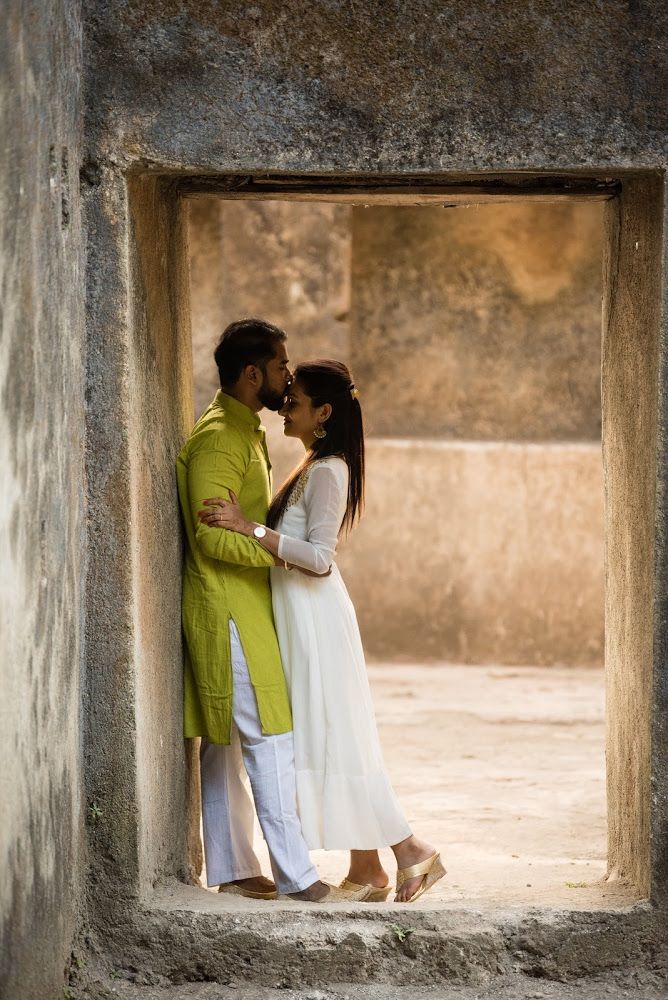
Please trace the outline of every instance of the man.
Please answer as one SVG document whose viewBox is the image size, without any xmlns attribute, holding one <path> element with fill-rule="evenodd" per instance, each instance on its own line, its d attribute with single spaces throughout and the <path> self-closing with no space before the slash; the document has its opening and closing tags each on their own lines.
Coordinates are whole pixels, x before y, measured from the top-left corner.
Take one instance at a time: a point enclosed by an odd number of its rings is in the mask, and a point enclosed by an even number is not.
<svg viewBox="0 0 668 1000">
<path fill-rule="evenodd" d="M 268 570 L 275 560 L 255 539 L 204 525 L 196 516 L 204 498 L 235 493 L 249 518 L 264 524 L 271 496 L 270 465 L 259 409 L 280 410 L 290 378 L 283 330 L 261 320 L 249 319 L 231 324 L 224 331 L 214 354 L 222 388 L 197 424 L 177 459 L 178 488 L 187 539 L 183 588 L 183 625 L 186 648 L 184 684 L 184 736 L 203 738 L 200 757 L 204 845 L 208 885 L 219 885 L 219 890 L 259 898 L 275 898 L 277 890 L 300 900 L 319 901 L 329 894 L 330 887 L 320 881 L 310 860 L 297 815 L 291 714 L 273 618 Z M 242 779 L 242 760 L 249 778 L 257 813 L 270 854 L 275 884 L 263 877 L 253 847 L 253 809 Z"/>
</svg>

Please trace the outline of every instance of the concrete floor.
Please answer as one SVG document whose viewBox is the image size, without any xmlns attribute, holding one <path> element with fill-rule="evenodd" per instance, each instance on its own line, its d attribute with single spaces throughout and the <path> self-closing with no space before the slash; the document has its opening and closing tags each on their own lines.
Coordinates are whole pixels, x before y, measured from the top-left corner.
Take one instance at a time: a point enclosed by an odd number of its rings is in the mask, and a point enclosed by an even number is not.
<svg viewBox="0 0 668 1000">
<path fill-rule="evenodd" d="M 609 908 L 628 904 L 635 897 L 628 887 L 605 882 L 606 850 L 603 670 L 525 667 L 379 664 L 368 667 L 386 761 L 397 794 L 415 833 L 438 846 L 450 874 L 416 905 L 422 908 L 472 906 L 477 909 L 531 905 L 570 909 Z M 346 872 L 347 860 L 344 852 L 312 852 L 321 877 L 336 884 Z M 270 871 L 266 849 L 258 831 L 257 848 L 266 874 Z M 382 854 L 391 878 L 396 873 L 390 850 Z"/>
</svg>

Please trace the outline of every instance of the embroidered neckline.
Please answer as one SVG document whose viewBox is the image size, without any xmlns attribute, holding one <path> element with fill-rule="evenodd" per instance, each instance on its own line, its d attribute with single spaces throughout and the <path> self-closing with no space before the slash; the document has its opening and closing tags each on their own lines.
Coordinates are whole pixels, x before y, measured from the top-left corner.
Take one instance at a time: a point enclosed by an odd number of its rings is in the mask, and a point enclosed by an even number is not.
<svg viewBox="0 0 668 1000">
<path fill-rule="evenodd" d="M 312 465 L 304 469 L 300 474 L 286 504 L 285 510 L 286 510 L 298 503 L 302 496 L 306 487 L 312 466 Z"/>
<path fill-rule="evenodd" d="M 318 462 L 315 462 L 306 467 L 300 474 L 289 498 L 286 504 L 285 510 L 286 510 L 298 503 L 305 491 L 312 469 L 318 465 L 324 463 L 327 459 L 323 459 Z"/>
</svg>

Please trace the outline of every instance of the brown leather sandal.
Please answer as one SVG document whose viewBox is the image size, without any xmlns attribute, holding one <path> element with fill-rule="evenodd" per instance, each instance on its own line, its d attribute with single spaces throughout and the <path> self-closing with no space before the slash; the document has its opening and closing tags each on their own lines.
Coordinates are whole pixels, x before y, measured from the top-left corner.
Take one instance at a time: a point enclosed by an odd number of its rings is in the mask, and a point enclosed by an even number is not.
<svg viewBox="0 0 668 1000">
<path fill-rule="evenodd" d="M 268 892 L 261 892 L 247 889 L 234 883 L 220 884 L 217 891 L 221 893 L 237 895 L 251 899 L 270 900 L 276 899 L 278 894 L 276 889 Z"/>
</svg>

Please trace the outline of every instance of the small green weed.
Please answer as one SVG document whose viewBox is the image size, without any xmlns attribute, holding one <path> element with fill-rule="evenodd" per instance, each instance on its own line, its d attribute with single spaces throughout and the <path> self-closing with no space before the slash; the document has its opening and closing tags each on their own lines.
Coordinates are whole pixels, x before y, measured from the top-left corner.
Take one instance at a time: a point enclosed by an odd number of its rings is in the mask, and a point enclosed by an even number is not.
<svg viewBox="0 0 668 1000">
<path fill-rule="evenodd" d="M 396 924 L 389 924 L 390 928 L 399 942 L 403 942 L 407 940 L 408 936 L 413 933 L 413 929 Z"/>
<path fill-rule="evenodd" d="M 89 808 L 89 813 L 91 820 L 94 824 L 98 822 L 104 815 L 103 811 L 97 802 L 94 799 Z"/>
<path fill-rule="evenodd" d="M 569 888 L 586 888 L 589 884 L 585 882 L 565 882 L 565 886 Z"/>
</svg>

